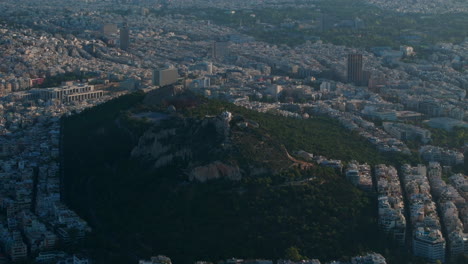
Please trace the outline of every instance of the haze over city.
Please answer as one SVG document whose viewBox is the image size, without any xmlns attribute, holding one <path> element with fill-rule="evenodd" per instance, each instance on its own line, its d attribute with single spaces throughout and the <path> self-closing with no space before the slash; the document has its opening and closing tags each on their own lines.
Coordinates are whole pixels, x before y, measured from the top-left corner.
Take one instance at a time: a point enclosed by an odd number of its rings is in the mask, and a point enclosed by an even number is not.
<svg viewBox="0 0 468 264">
<path fill-rule="evenodd" d="M 74 0 L 1 0 L 0 5 L 0 263 L 36 263 L 241 264 L 385 264 L 468 263 L 468 122 L 468 0 Z"/>
</svg>

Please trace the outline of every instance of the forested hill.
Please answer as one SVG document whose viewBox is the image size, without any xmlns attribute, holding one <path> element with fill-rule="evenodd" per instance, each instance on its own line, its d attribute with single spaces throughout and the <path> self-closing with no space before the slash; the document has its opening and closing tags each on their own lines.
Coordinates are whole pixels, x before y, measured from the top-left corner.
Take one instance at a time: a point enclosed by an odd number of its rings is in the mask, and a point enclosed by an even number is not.
<svg viewBox="0 0 468 264">
<path fill-rule="evenodd" d="M 396 263 L 405 263 L 405 257 L 394 252 L 392 243 L 379 236 L 376 227 L 376 200 L 356 189 L 335 171 L 312 164 L 300 164 L 286 153 L 302 150 L 336 159 L 366 161 L 370 163 L 395 162 L 380 154 L 358 136 L 343 130 L 337 122 L 323 117 L 314 117 L 308 120 L 298 120 L 254 112 L 223 102 L 207 100 L 188 93 L 171 96 L 158 91 L 155 101 L 141 93 L 126 95 L 63 120 L 64 196 L 70 206 L 77 210 L 94 227 L 86 245 L 100 263 L 136 263 L 138 259 L 157 254 L 164 254 L 171 257 L 175 263 L 192 263 L 197 260 L 215 261 L 231 257 L 276 259 L 285 257 L 286 249 L 296 248 L 303 256 L 327 260 L 354 255 L 371 250 L 379 250 Z M 229 111 L 232 115 L 226 131 L 223 111 Z"/>
</svg>

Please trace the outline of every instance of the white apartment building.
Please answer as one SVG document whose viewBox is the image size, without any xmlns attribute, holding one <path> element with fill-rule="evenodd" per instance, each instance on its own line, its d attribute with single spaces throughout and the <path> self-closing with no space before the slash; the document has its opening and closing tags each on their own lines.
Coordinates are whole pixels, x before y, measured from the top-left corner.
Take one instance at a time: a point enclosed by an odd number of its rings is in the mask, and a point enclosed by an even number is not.
<svg viewBox="0 0 468 264">
<path fill-rule="evenodd" d="M 432 262 L 439 260 L 445 263 L 445 251 L 446 243 L 444 239 L 440 230 L 431 228 L 426 228 L 420 227 L 415 230 L 413 238 L 413 255 L 423 257 Z"/>
</svg>

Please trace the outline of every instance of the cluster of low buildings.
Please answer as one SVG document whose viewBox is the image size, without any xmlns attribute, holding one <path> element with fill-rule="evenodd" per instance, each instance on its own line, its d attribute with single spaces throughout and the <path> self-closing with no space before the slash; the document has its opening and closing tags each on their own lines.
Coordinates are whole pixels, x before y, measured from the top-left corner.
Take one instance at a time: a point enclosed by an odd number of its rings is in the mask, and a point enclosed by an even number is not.
<svg viewBox="0 0 468 264">
<path fill-rule="evenodd" d="M 78 263 L 87 264 L 88 258 L 72 255 L 56 250 L 62 246 L 76 243 L 83 240 L 91 230 L 88 224 L 72 210 L 62 203 L 60 188 L 60 145 L 60 127 L 59 120 L 61 116 L 70 114 L 105 101 L 117 95 L 105 95 L 97 97 L 89 96 L 94 87 L 86 84 L 75 84 L 69 83 L 66 86 L 41 90 L 31 90 L 11 93 L 7 96 L 0 98 L 0 179 L 2 183 L 0 187 L 0 206 L 2 213 L 0 220 L 0 245 L 7 257 L 13 261 L 21 261 L 35 258 L 38 263 Z M 74 95 L 84 96 L 76 101 L 71 102 L 67 98 Z"/>
<path fill-rule="evenodd" d="M 449 184 L 455 188 L 456 190 L 461 196 L 465 201 L 468 201 L 468 179 L 465 175 L 458 173 L 460 174 L 455 174 L 450 177 L 449 178 Z M 458 208 L 458 209 L 460 213 L 460 220 L 462 221 L 464 228 L 464 232 L 468 234 L 468 223 L 467 210 L 466 206 L 462 207 Z"/>
<path fill-rule="evenodd" d="M 413 254 L 433 262 L 438 260 L 444 262 L 449 259 L 455 259 L 462 254 L 468 254 L 468 236 L 467 232 L 468 210 L 466 199 L 468 191 L 468 178 L 462 174 L 456 174 L 450 177 L 448 185 L 442 178 L 443 172 L 440 164 L 436 162 L 430 162 L 428 167 L 420 165 L 413 167 L 407 164 L 401 167 L 401 180 L 395 167 L 382 164 L 374 166 L 374 177 L 378 199 L 378 220 L 379 228 L 385 233 L 390 235 L 400 246 L 411 245 Z M 359 164 L 351 161 L 345 171 L 346 178 L 355 185 L 359 187 Z M 408 221 L 405 215 L 405 200 L 408 202 L 406 206 L 409 212 Z M 366 165 L 364 171 L 370 172 L 370 168 Z M 408 238 L 407 230 L 413 230 Z"/>
<path fill-rule="evenodd" d="M 313 159 L 316 163 L 320 165 L 320 166 L 329 167 L 341 172 L 343 168 L 343 165 L 341 160 L 333 159 L 318 155 L 315 155 Z"/>
<path fill-rule="evenodd" d="M 466 128 L 468 127 L 468 123 L 464 121 L 446 117 L 435 117 L 437 118 L 432 118 L 428 120 L 425 120 L 424 123 L 430 127 L 444 130 L 448 132 L 450 132 L 454 130 L 454 128 Z"/>
<path fill-rule="evenodd" d="M 381 164 L 374 167 L 377 186 L 378 202 L 378 218 L 379 228 L 386 233 L 391 235 L 395 241 L 396 241 L 401 245 L 405 245 L 406 240 L 406 226 L 407 224 L 405 215 L 403 194 L 396 168 L 392 166 L 388 166 L 384 164 Z"/>
<path fill-rule="evenodd" d="M 449 178 L 449 182 L 452 186 L 456 188 L 456 189 L 465 200 L 468 200 L 468 178 L 462 174 L 460 172 L 459 174 L 455 174 L 450 177 Z M 468 224 L 468 222 L 464 221 L 465 224 Z"/>
<path fill-rule="evenodd" d="M 373 123 L 365 120 L 361 117 L 353 114 L 347 113 L 342 113 L 338 111 L 329 111 L 329 116 L 337 118 L 344 127 L 352 131 L 355 131 L 359 133 L 359 135 L 367 139 L 371 144 L 375 145 L 378 150 L 382 152 L 399 152 L 409 154 L 410 151 L 406 144 L 400 140 L 391 136 L 383 130 L 379 128 Z"/>
<path fill-rule="evenodd" d="M 409 217 L 411 226 L 413 230 L 412 239 L 412 246 L 413 254 L 427 259 L 434 262 L 438 260 L 444 262 L 446 259 L 446 240 L 442 234 L 442 228 L 438 214 L 436 205 L 432 198 L 431 191 L 428 179 L 426 166 L 420 165 L 413 167 L 407 164 L 401 168 L 403 184 L 406 193 L 410 213 Z"/>
<path fill-rule="evenodd" d="M 468 12 L 468 7 L 463 2 L 452 0 L 447 1 L 441 0 L 420 0 L 416 1 L 404 0 L 391 1 L 379 0 L 368 0 L 366 1 L 377 6 L 381 8 L 393 10 L 400 12 L 411 13 L 429 13 L 427 14 L 436 13 L 454 13 Z"/>
<path fill-rule="evenodd" d="M 80 83 L 69 82 L 68 85 L 64 85 L 60 87 L 53 88 L 33 89 L 26 91 L 9 94 L 6 98 L 15 101 L 30 101 L 39 100 L 46 101 L 55 100 L 60 102 L 67 103 L 78 101 L 82 101 L 101 98 L 104 94 L 104 90 L 95 90 L 94 86 Z"/>
<path fill-rule="evenodd" d="M 360 164 L 356 161 L 352 161 L 347 164 L 347 166 L 345 172 L 346 179 L 349 181 L 355 186 L 365 191 L 372 191 L 373 187 L 371 172 L 371 168 L 370 165 L 366 164 Z"/>
<path fill-rule="evenodd" d="M 242 259 L 232 258 L 228 259 L 217 262 L 223 264 L 274 264 L 272 263 L 281 264 L 321 264 L 320 260 L 316 259 L 309 259 L 298 261 L 294 261 L 286 259 L 280 259 L 276 261 L 265 259 Z M 323 262 L 329 264 L 387 264 L 386 260 L 381 254 L 377 253 L 368 253 L 365 255 L 352 257 L 349 261 L 339 261 Z M 150 260 L 140 260 L 138 264 L 172 264 L 171 259 L 166 256 L 160 255 L 159 256 L 151 257 Z M 196 261 L 195 264 L 212 264 L 212 262 L 204 261 Z"/>
<path fill-rule="evenodd" d="M 14 29 L 0 24 L 0 32 L 2 33 L 4 45 L 1 45 L 0 51 L 4 55 L 0 59 L 0 63 L 2 64 L 0 78 L 0 96 L 14 92 L 28 90 L 43 84 L 47 78 L 67 74 L 75 74 L 79 79 L 82 73 L 91 74 L 94 76 L 102 78 L 108 77 L 108 72 L 113 71 L 113 79 L 119 79 L 118 75 L 124 74 L 129 78 L 133 78 L 139 80 L 146 75 L 150 76 L 152 72 L 142 70 L 131 66 L 114 63 L 109 63 L 104 60 L 107 55 L 111 60 L 113 55 L 100 41 L 93 41 L 78 39 L 74 37 L 35 31 L 30 29 Z"/>
<path fill-rule="evenodd" d="M 403 141 L 420 139 L 425 145 L 429 139 L 427 132 L 423 128 L 388 124 L 384 130 L 373 126 L 362 118 L 398 121 L 435 117 L 450 118 L 462 123 L 467 111 L 464 88 L 468 83 L 468 78 L 458 71 L 425 61 L 410 63 L 398 62 L 397 67 L 391 69 L 384 67 L 384 58 L 362 50 L 310 41 L 293 47 L 260 42 L 233 29 L 185 15 L 156 16 L 130 3 L 121 3 L 131 11 L 125 18 L 120 14 L 120 10 L 109 1 L 98 2 L 92 1 L 80 2 L 68 12 L 57 11 L 52 15 L 47 15 L 46 9 L 60 2 L 55 0 L 33 9 L 24 5 L 24 12 L 42 16 L 39 23 L 27 16 L 19 21 L 11 14 L 13 3 L 7 2 L 4 15 L 10 20 L 27 26 L 16 29 L 3 27 L 6 45 L 2 46 L 4 65 L 16 65 L 2 70 L 0 89 L 5 94 L 11 91 L 29 89 L 42 82 L 49 76 L 65 73 L 91 73 L 98 79 L 121 80 L 123 85 L 135 87 L 139 84 L 157 84 L 161 72 L 153 69 L 168 68 L 173 69 L 171 75 L 182 77 L 187 88 L 199 91 L 206 96 L 231 100 L 250 108 L 262 111 L 275 109 L 277 114 L 295 118 L 304 118 L 304 114 L 283 109 L 281 105 L 248 101 L 249 97 L 277 98 L 287 93 L 295 105 L 298 98 L 307 101 L 317 109 L 339 120 L 345 127 L 358 132 L 381 151 L 410 153 Z M 351 53 L 362 53 L 365 71 L 372 73 L 368 87 L 358 87 L 346 83 L 346 56 Z M 438 56 L 430 59 L 434 62 L 454 61 L 454 66 L 463 64 L 464 55 L 468 49 L 468 41 L 459 44 L 434 46 L 433 51 Z M 118 49 L 119 31 L 122 27 L 129 30 L 129 46 L 127 50 Z M 70 101 L 103 96 L 99 91 L 89 91 L 85 94 L 66 96 Z M 313 77 L 326 71 L 331 72 L 332 81 L 327 79 L 318 81 Z M 21 96 L 56 96 L 52 90 L 46 95 L 33 90 Z M 291 2 L 268 2 L 269 6 L 294 4 Z M 36 32 L 27 27 L 32 26 L 55 33 Z M 75 28 L 76 35 L 60 33 Z M 171 2 L 166 7 L 171 9 L 176 2 Z M 178 3 L 186 7 L 195 3 Z M 411 47 L 404 46 L 403 50 L 411 51 Z M 312 87 L 321 82 L 320 89 Z M 229 3 L 220 2 L 215 5 L 224 5 Z M 157 51 L 147 47 L 158 47 Z"/>
<path fill-rule="evenodd" d="M 90 75 L 93 82 L 121 81 L 121 87 L 160 86 L 182 79 L 186 88 L 212 98 L 226 99 L 238 105 L 261 112 L 272 112 L 286 117 L 307 119 L 314 114 L 326 115 L 337 120 L 347 129 L 358 133 L 382 152 L 411 153 L 405 141 L 417 140 L 424 144 L 430 143 L 431 133 L 423 128 L 398 122 L 428 119 L 428 126 L 449 131 L 458 126 L 467 127 L 468 107 L 465 96 L 468 85 L 468 76 L 462 72 L 467 66 L 468 39 L 459 44 L 441 43 L 430 47 L 432 54 L 428 59 L 411 62 L 398 61 L 404 52 L 409 56 L 413 48 L 406 46 L 395 52 L 390 47 L 376 47 L 373 53 L 358 49 L 311 41 L 293 47 L 260 42 L 236 29 L 219 25 L 195 15 L 154 15 L 152 10 L 167 9 L 215 7 L 230 10 L 226 16 L 239 9 L 252 8 L 249 12 L 255 17 L 255 8 L 275 8 L 311 6 L 315 4 L 295 1 L 224 1 L 206 0 L 140 1 L 138 6 L 129 1 L 113 1 L 82 0 L 70 5 L 63 0 L 50 0 L 38 5 L 25 1 L 5 0 L 0 7 L 0 18 L 18 26 L 0 25 L 0 96 L 0 156 L 4 158 L 0 160 L 0 205 L 7 214 L 0 222 L 0 242 L 11 259 L 21 259 L 27 254 L 60 259 L 63 253 L 50 251 L 56 244 L 82 238 L 89 228 L 82 219 L 60 202 L 60 190 L 58 174 L 59 136 L 58 118 L 63 115 L 103 102 L 112 96 L 92 85 L 71 83 L 57 88 L 35 89 L 50 78 L 65 74 Z M 411 212 L 409 221 L 404 218 L 402 193 L 396 170 L 392 166 L 378 165 L 375 169 L 376 188 L 379 198 L 379 225 L 401 244 L 409 236 L 404 231 L 408 221 L 415 231 L 411 234 L 414 254 L 433 260 L 444 260 L 445 240 L 441 233 L 446 232 L 437 215 L 431 191 L 438 206 L 443 224 L 452 223 L 447 229 L 452 236 L 446 237 L 449 252 L 459 253 L 460 221 L 466 233 L 466 208 L 462 206 L 461 198 L 467 200 L 466 175 L 453 175 L 445 186 L 440 180 L 437 166 L 429 165 L 429 182 L 423 167 L 404 167 L 402 176 Z M 368 0 L 375 5 L 405 12 L 468 11 L 455 1 L 396 1 Z M 465 156 L 459 151 L 427 145 L 420 148 L 419 153 L 424 160 L 451 166 L 462 164 Z M 361 54 L 365 72 L 370 74 L 367 86 L 356 86 L 346 82 L 348 54 Z M 350 162 L 344 171 L 351 183 L 365 190 L 373 188 L 369 165 Z M 302 152 L 304 158 L 342 171 L 342 161 Z M 278 28 L 317 26 L 316 21 L 300 22 L 285 19 Z M 360 27 L 362 20 L 343 21 L 343 26 Z M 354 258 L 353 263 L 367 263 L 380 257 Z M 258 22 L 273 33 L 276 26 Z M 376 126 L 371 120 L 385 120 L 382 127 Z M 275 102 L 279 97 L 286 97 L 287 104 Z M 77 263 L 83 258 L 63 256 Z M 391 68 L 385 66 L 390 58 L 393 64 Z M 458 222 L 453 216 L 459 214 Z"/>
<path fill-rule="evenodd" d="M 60 195 L 58 165 L 48 155 L 49 161 L 35 159 L 27 156 L 19 159 L 9 159 L 0 162 L 1 171 L 0 176 L 3 182 L 0 194 L 0 205 L 6 217 L 0 220 L 0 243 L 5 252 L 13 262 L 36 256 L 41 252 L 51 251 L 62 244 L 73 243 L 83 239 L 86 233 L 91 231 L 86 222 L 60 202 Z M 28 153 L 30 154 L 41 155 L 39 153 Z M 44 141 L 42 147 L 46 146 Z"/>
<path fill-rule="evenodd" d="M 343 169 L 343 162 L 340 160 L 328 158 L 324 156 L 320 155 L 315 155 L 311 153 L 307 152 L 303 150 L 298 150 L 300 151 L 295 151 L 293 154 L 297 157 L 298 157 L 307 161 L 312 161 L 316 163 L 321 166 L 332 168 L 341 173 Z M 363 165 L 364 166 L 368 164 Z M 365 180 L 362 181 L 365 182 Z"/>
<path fill-rule="evenodd" d="M 466 223 L 468 223 L 468 213 L 467 202 L 451 184 L 447 184 L 442 179 L 442 169 L 439 163 L 435 162 L 428 163 L 429 164 L 427 173 L 434 199 L 436 200 L 443 226 L 445 235 L 447 239 L 447 245 L 449 256 L 457 256 L 461 254 L 468 254 L 468 235 Z"/>
<path fill-rule="evenodd" d="M 449 166 L 453 166 L 457 165 L 464 164 L 464 154 L 458 151 L 444 148 L 430 145 L 424 145 L 419 150 L 420 157 L 427 162 L 438 162 L 444 165 Z"/>
<path fill-rule="evenodd" d="M 431 139 L 431 134 L 429 130 L 419 127 L 412 125 L 401 123 L 396 123 L 384 122 L 383 125 L 384 130 L 392 136 L 400 140 L 414 140 L 419 141 L 424 144 L 430 143 Z"/>
<path fill-rule="evenodd" d="M 354 185 L 368 192 L 376 191 L 378 198 L 378 223 L 380 230 L 392 237 L 400 246 L 411 245 L 413 254 L 433 262 L 438 260 L 444 262 L 448 259 L 453 259 L 462 254 L 468 254 L 468 236 L 467 232 L 468 210 L 466 199 L 468 195 L 468 177 L 462 174 L 455 174 L 448 178 L 448 185 L 442 178 L 443 171 L 439 162 L 430 162 L 428 167 L 421 165 L 413 167 L 407 164 L 401 167 L 401 180 L 395 167 L 382 164 L 374 166 L 374 181 L 376 185 L 373 185 L 370 166 L 366 164 L 360 164 L 355 161 L 350 161 L 344 171 L 345 177 Z M 407 220 L 405 208 L 405 195 L 409 214 L 409 220 Z M 413 230 L 408 238 L 407 230 Z M 309 154 L 302 151 L 298 156 Z"/>
</svg>

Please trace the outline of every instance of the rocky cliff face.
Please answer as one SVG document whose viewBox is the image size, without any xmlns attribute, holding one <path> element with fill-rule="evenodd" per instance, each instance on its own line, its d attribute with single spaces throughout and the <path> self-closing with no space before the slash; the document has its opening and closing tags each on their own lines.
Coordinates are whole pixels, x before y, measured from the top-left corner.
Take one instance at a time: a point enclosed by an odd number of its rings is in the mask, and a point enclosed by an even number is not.
<svg viewBox="0 0 468 264">
<path fill-rule="evenodd" d="M 191 158 L 192 154 L 191 150 L 187 148 L 182 148 L 175 151 L 170 139 L 176 135 L 176 131 L 175 127 L 170 129 L 163 129 L 159 131 L 154 131 L 152 130 L 148 131 L 140 138 L 139 143 L 132 151 L 131 154 L 132 157 L 141 157 L 147 160 L 151 160 L 155 169 L 165 166 L 173 162 L 177 158 L 184 160 L 188 160 Z"/>
<path fill-rule="evenodd" d="M 229 112 L 224 112 L 220 115 L 215 117 L 207 117 L 201 120 L 186 118 L 174 118 L 162 122 L 149 129 L 139 140 L 138 145 L 132 150 L 131 155 L 134 158 L 139 158 L 151 163 L 154 169 L 160 168 L 175 163 L 187 172 L 189 180 L 203 182 L 212 179 L 226 178 L 232 180 L 237 180 L 241 179 L 242 175 L 241 169 L 235 164 L 230 163 L 222 159 L 228 157 L 231 150 L 230 141 L 230 128 L 229 123 L 231 116 Z"/>
<path fill-rule="evenodd" d="M 240 169 L 238 166 L 227 165 L 219 161 L 216 161 L 212 163 L 204 166 L 195 167 L 191 170 L 189 174 L 189 178 L 191 181 L 196 180 L 202 182 L 213 179 L 224 178 L 231 180 L 240 180 L 242 176 Z"/>
</svg>

